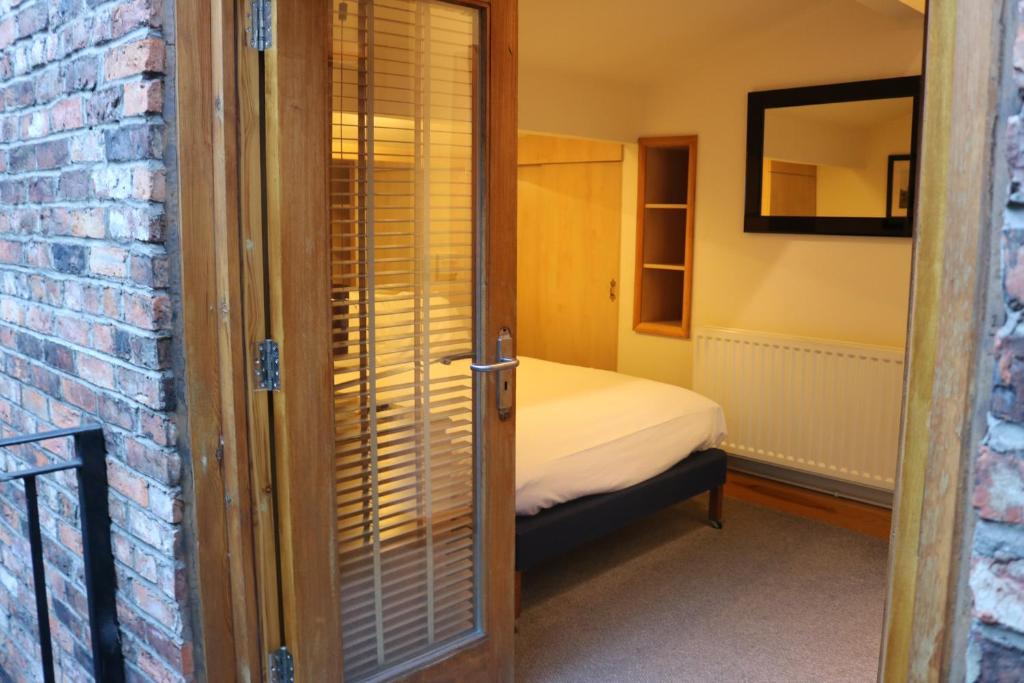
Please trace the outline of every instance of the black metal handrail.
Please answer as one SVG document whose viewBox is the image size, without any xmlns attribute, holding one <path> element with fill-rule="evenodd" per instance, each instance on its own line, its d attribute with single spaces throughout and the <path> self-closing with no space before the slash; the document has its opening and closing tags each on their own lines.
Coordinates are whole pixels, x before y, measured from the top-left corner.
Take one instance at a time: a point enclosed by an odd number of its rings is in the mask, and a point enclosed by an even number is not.
<svg viewBox="0 0 1024 683">
<path fill-rule="evenodd" d="M 1 448 L 72 437 L 75 459 L 9 474 L 0 474 L 0 484 L 20 480 L 24 482 L 41 658 L 44 680 L 48 683 L 55 681 L 53 655 L 36 481 L 39 476 L 74 468 L 77 475 L 85 579 L 91 639 L 93 672 L 96 682 L 122 683 L 124 679 L 124 664 L 115 603 L 116 581 L 110 531 L 105 444 L 102 429 L 94 424 L 0 440 Z"/>
</svg>

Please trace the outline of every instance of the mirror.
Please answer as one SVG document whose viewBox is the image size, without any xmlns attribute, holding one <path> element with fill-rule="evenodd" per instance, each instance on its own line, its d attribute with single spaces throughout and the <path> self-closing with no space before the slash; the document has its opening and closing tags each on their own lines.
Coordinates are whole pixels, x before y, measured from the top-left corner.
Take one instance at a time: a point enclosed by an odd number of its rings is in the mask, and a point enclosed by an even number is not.
<svg viewBox="0 0 1024 683">
<path fill-rule="evenodd" d="M 912 228 L 914 167 L 918 77 L 905 78 L 750 93 L 748 115 L 747 204 L 744 229 L 749 232 L 805 233 L 855 235 L 910 236 Z"/>
</svg>

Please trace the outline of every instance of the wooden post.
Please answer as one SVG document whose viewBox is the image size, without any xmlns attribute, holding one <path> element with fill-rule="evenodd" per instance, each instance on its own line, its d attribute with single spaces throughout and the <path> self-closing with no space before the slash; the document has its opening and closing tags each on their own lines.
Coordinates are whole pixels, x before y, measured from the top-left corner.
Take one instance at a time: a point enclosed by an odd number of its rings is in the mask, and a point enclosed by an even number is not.
<svg viewBox="0 0 1024 683">
<path fill-rule="evenodd" d="M 523 572 L 518 569 L 515 573 L 515 580 L 514 615 L 517 620 L 521 613 L 521 594 L 522 578 Z"/>
<path fill-rule="evenodd" d="M 724 485 L 720 485 L 710 490 L 709 495 L 709 510 L 708 514 L 711 525 L 717 529 L 721 529 L 723 525 L 722 522 L 723 513 Z"/>
</svg>

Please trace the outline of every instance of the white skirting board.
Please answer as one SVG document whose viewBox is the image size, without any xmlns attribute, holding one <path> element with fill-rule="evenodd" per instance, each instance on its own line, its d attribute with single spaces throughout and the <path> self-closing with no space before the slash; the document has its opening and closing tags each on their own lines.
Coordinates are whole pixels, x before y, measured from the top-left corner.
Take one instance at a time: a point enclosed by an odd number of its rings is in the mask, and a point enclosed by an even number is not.
<svg viewBox="0 0 1024 683">
<path fill-rule="evenodd" d="M 723 449 L 747 458 L 892 492 L 897 468 L 905 354 L 903 349 L 801 338 L 757 332 L 717 328 L 697 328 L 694 335 L 694 390 L 718 402 L 725 410 L 728 432 Z"/>
</svg>

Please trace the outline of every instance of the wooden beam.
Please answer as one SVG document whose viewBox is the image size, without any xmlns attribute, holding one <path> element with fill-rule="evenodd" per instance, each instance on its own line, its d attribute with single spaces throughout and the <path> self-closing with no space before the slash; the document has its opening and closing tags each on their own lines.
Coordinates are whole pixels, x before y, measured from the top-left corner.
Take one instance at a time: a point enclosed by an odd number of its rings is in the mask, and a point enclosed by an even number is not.
<svg viewBox="0 0 1024 683">
<path fill-rule="evenodd" d="M 992 239 L 993 138 L 1001 89 L 1007 85 L 1003 56 L 1008 32 L 1003 22 L 1006 3 L 961 1 L 932 2 L 928 12 L 926 66 L 908 367 L 908 387 L 904 407 L 904 432 L 897 492 L 880 679 L 887 681 L 945 680 L 964 654 L 952 646 L 958 628 L 965 626 L 957 615 L 957 590 L 961 575 L 969 464 L 980 433 L 972 427 L 988 400 L 977 395 L 979 371 L 990 386 L 991 372 L 985 373 L 983 359 Z"/>
<path fill-rule="evenodd" d="M 185 371 L 182 444 L 189 471 L 188 517 L 192 578 L 197 595 L 195 636 L 198 677 L 207 680 L 261 680 L 263 663 L 257 617 L 257 588 L 253 566 L 252 517 L 246 409 L 246 363 L 240 287 L 238 136 L 239 119 L 237 91 L 236 50 L 241 45 L 239 5 L 221 0 L 183 0 L 176 4 L 178 170 L 182 341 Z"/>
</svg>

